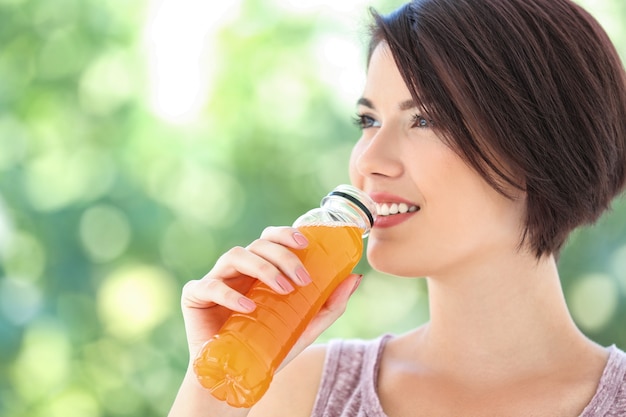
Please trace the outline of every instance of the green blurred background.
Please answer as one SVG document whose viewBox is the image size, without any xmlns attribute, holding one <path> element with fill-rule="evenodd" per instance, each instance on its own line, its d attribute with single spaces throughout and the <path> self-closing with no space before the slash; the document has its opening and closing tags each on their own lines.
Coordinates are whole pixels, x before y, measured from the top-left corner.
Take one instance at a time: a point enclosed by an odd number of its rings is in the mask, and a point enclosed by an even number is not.
<svg viewBox="0 0 626 417">
<path fill-rule="evenodd" d="M 222 252 L 234 245 L 246 245 L 267 226 L 289 224 L 336 185 L 347 181 L 347 159 L 358 132 L 350 122 L 362 83 L 368 5 L 387 11 L 400 4 L 399 0 L 244 0 L 224 2 L 201 0 L 0 0 L 0 415 L 4 417 L 54 417 L 155 416 L 166 415 L 186 366 L 187 354 L 179 301 L 180 290 L 185 281 L 203 276 Z M 597 226 L 576 232 L 560 259 L 567 301 L 579 326 L 596 341 L 626 348 L 626 204 L 622 198 Z M 428 320 L 427 294 L 423 281 L 400 279 L 372 272 L 364 261 L 358 268 L 366 277 L 345 315 L 321 337 L 373 337 L 383 332 L 400 332 Z M 621 0 L 582 1 L 601 22 L 626 58 L 626 4 Z"/>
</svg>

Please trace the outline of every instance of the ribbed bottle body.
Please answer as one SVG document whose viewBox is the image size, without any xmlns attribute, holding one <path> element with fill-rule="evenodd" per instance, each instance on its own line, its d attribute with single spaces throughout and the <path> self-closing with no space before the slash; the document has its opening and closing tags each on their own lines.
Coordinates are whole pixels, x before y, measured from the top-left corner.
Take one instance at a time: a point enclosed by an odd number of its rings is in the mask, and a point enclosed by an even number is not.
<svg viewBox="0 0 626 417">
<path fill-rule="evenodd" d="M 256 303 L 257 307 L 252 313 L 233 313 L 214 337 L 207 342 L 194 362 L 194 369 L 201 384 L 217 398 L 235 407 L 252 407 L 267 390 L 275 372 L 308 325 L 340 282 L 348 276 L 361 258 L 363 250 L 363 234 L 370 228 L 336 216 L 316 209 L 303 216 L 294 224 L 310 243 L 305 249 L 293 250 L 312 277 L 312 283 L 302 287 L 297 286 L 290 294 L 279 294 L 260 281 L 255 284 L 246 295 Z"/>
</svg>

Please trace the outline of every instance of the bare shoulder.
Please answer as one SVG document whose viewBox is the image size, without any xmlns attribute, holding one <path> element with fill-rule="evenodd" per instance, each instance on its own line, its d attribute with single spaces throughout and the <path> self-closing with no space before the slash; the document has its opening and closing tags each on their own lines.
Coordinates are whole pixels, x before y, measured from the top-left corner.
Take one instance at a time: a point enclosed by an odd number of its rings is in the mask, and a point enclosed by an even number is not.
<svg viewBox="0 0 626 417">
<path fill-rule="evenodd" d="M 271 416 L 276 417 L 288 417 L 310 416 L 321 380 L 327 348 L 325 345 L 312 345 L 306 349 L 275 375 L 271 385 L 264 397 L 256 404 L 250 412 L 249 417 Z"/>
</svg>

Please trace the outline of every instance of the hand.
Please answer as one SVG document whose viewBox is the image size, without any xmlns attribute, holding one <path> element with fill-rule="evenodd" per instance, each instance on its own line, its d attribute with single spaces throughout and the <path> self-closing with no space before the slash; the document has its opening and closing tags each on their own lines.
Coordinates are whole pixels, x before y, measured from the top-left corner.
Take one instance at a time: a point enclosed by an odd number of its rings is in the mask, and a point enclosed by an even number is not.
<svg viewBox="0 0 626 417">
<path fill-rule="evenodd" d="M 244 296 L 256 280 L 260 280 L 279 293 L 286 294 L 294 290 L 294 286 L 303 286 L 310 283 L 311 279 L 300 260 L 290 249 L 302 249 L 308 245 L 306 238 L 297 229 L 290 227 L 268 227 L 263 231 L 262 236 L 246 247 L 235 247 L 228 251 L 218 259 L 212 270 L 201 279 L 188 282 L 184 287 L 181 301 L 191 361 L 195 358 L 204 343 L 216 334 L 233 311 L 245 313 L 255 310 L 254 302 Z M 344 312 L 348 299 L 360 282 L 361 275 L 351 274 L 336 288 L 320 311 L 307 328 L 285 362 L 287 362 L 309 345 Z"/>
<path fill-rule="evenodd" d="M 193 373 L 192 363 L 206 341 L 216 334 L 233 311 L 245 313 L 255 310 L 254 302 L 244 295 L 256 281 L 260 280 L 278 292 L 285 294 L 293 291 L 294 287 L 310 284 L 310 278 L 299 259 L 290 249 L 302 249 L 308 245 L 306 239 L 297 229 L 290 227 L 271 227 L 264 230 L 260 238 L 244 248 L 238 247 L 233 248 L 220 257 L 211 271 L 201 279 L 188 282 L 183 289 L 181 304 L 185 323 L 190 355 L 190 365 L 169 416 L 247 416 L 248 410 L 230 408 L 209 395 L 199 384 Z M 312 321 L 281 366 L 289 362 L 310 344 L 344 312 L 348 299 L 360 281 L 361 275 L 351 274 L 336 288 L 320 311 Z"/>
<path fill-rule="evenodd" d="M 308 285 L 310 278 L 299 259 L 290 249 L 301 249 L 309 245 L 306 239 L 297 229 L 290 227 L 269 227 L 264 230 L 261 237 L 246 247 L 234 247 L 221 256 L 211 270 L 201 279 L 188 282 L 183 289 L 181 302 L 191 360 L 195 357 L 204 343 L 217 333 L 225 321 L 233 311 L 245 313 L 250 312 L 256 307 L 253 301 L 244 296 L 256 280 L 260 280 L 279 293 L 286 294 L 294 290 L 294 286 Z"/>
</svg>

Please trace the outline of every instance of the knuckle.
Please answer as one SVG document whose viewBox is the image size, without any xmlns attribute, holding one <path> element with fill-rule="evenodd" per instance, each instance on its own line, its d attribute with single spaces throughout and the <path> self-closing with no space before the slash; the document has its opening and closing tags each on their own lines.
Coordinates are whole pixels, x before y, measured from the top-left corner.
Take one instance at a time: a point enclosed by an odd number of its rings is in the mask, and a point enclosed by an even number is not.
<svg viewBox="0 0 626 417">
<path fill-rule="evenodd" d="M 222 257 L 235 256 L 239 256 L 243 254 L 245 252 L 247 252 L 247 249 L 241 246 L 235 246 L 227 251 Z"/>
<path fill-rule="evenodd" d="M 219 290 L 223 285 L 223 283 L 216 279 L 213 278 L 205 280 L 204 285 L 206 290 L 211 293 L 211 292 L 215 292 Z"/>
<path fill-rule="evenodd" d="M 188 297 L 189 294 L 192 293 L 198 284 L 199 280 L 190 280 L 183 285 L 182 292 L 182 297 L 184 298 Z"/>
<path fill-rule="evenodd" d="M 233 263 L 233 261 L 244 256 L 248 252 L 247 248 L 240 246 L 236 246 L 231 248 L 221 255 L 217 260 L 213 269 L 213 270 L 226 267 L 225 266 Z"/>
<path fill-rule="evenodd" d="M 238 247 L 242 250 L 253 250 L 253 249 L 258 247 L 263 243 L 263 239 L 259 238 L 254 240 L 244 248 L 242 247 Z"/>
<path fill-rule="evenodd" d="M 233 289 L 229 287 L 229 288 L 225 289 L 223 296 L 224 299 L 227 304 L 235 305 L 240 297 L 241 297 L 241 294 Z"/>
<path fill-rule="evenodd" d="M 268 236 L 274 234 L 277 229 L 277 227 L 275 226 L 268 226 L 264 228 L 261 234 L 261 238 L 262 237 Z"/>
<path fill-rule="evenodd" d="M 326 309 L 329 315 L 336 318 L 343 314 L 346 310 L 347 306 L 347 300 L 342 300 L 335 296 L 331 296 L 325 305 L 325 309 Z"/>
<path fill-rule="evenodd" d="M 301 264 L 300 260 L 294 253 L 289 250 L 285 249 L 285 250 L 278 254 L 277 256 L 279 261 L 282 264 L 288 265 L 292 267 L 296 267 L 300 265 Z"/>
<path fill-rule="evenodd" d="M 282 234 L 287 232 L 292 233 L 293 228 L 289 226 L 268 226 L 263 230 L 261 234 L 261 238 L 266 239 L 271 239 L 269 238 L 278 239 L 281 235 Z"/>
<path fill-rule="evenodd" d="M 287 249 L 285 249 L 275 254 L 274 261 L 276 262 L 277 268 L 283 271 L 288 275 L 292 276 L 291 271 L 295 271 L 302 266 L 302 262 L 294 253 Z"/>
<path fill-rule="evenodd" d="M 277 273 L 277 268 L 271 264 L 266 262 L 263 262 L 258 265 L 257 269 L 259 273 L 260 276 L 271 276 Z"/>
<path fill-rule="evenodd" d="M 336 307 L 335 310 L 335 316 L 338 317 L 342 315 L 346 311 L 347 305 L 342 303 L 342 304 Z"/>
</svg>

